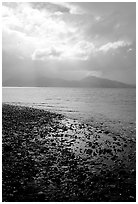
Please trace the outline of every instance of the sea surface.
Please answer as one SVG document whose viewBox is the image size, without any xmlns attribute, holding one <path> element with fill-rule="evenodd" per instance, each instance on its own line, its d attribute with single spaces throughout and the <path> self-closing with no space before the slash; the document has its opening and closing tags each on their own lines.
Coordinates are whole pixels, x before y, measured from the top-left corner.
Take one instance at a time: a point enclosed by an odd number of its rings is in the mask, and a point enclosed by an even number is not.
<svg viewBox="0 0 138 204">
<path fill-rule="evenodd" d="M 69 117 L 80 118 L 86 120 L 90 120 L 94 118 L 98 120 L 108 120 L 126 122 L 135 123 L 136 119 L 136 89 L 130 88 L 132 89 L 104 88 L 62 88 L 47 87 L 43 88 L 2 88 L 2 102 L 7 103 L 13 104 L 22 105 L 33 107 L 40 108 L 56 112 L 61 113 Z"/>
<path fill-rule="evenodd" d="M 35 171 L 29 183 L 23 182 L 22 186 L 25 190 L 21 192 L 21 198 L 28 199 L 28 195 L 33 199 L 58 199 L 64 200 L 64 195 L 66 201 L 70 195 L 75 199 L 79 199 L 77 196 L 87 201 L 87 197 L 91 199 L 96 199 L 108 201 L 121 199 L 131 200 L 135 200 L 135 167 L 136 163 L 135 159 L 136 149 L 135 123 L 136 115 L 136 96 L 135 89 L 93 89 L 71 88 L 3 88 L 2 98 L 3 102 L 16 105 L 28 106 L 57 112 L 68 116 L 58 121 L 55 116 L 53 122 L 40 119 L 36 111 L 31 113 L 36 113 L 36 117 L 42 121 L 34 124 L 31 117 L 26 123 L 20 115 L 25 111 L 20 111 L 20 108 L 10 108 L 7 106 L 3 106 L 3 141 L 5 153 L 4 158 L 5 162 L 4 170 L 6 179 L 4 185 L 5 200 L 7 197 L 7 186 L 10 186 L 11 191 L 16 192 L 15 195 L 12 193 L 10 199 L 16 198 L 17 191 L 12 184 L 21 182 L 32 175 L 33 170 L 37 168 L 37 175 Z M 50 181 L 46 184 L 51 191 L 47 191 L 45 187 L 46 179 L 49 180 L 52 174 L 52 188 Z M 26 190 L 31 187 L 34 194 L 33 198 L 29 191 L 26 197 Z M 30 171 L 26 173 L 24 166 L 28 164 Z M 92 187 L 94 190 L 94 194 L 88 196 Z M 52 193 L 58 190 L 56 196 L 51 197 Z M 30 155 L 30 157 L 23 158 L 24 150 L 26 155 Z M 12 155 L 9 150 L 9 157 L 7 157 L 9 148 L 12 148 Z M 59 181 L 60 171 L 64 175 Z M 21 168 L 23 168 L 22 174 L 17 175 Z M 81 194 L 78 193 L 78 189 L 82 190 Z M 14 175 L 15 179 L 11 179 L 11 175 Z M 10 146 L 10 141 L 15 144 Z M 12 183 L 8 183 L 10 177 Z M 14 159 L 17 162 L 10 162 Z M 9 115 L 13 111 L 12 117 Z M 47 173 L 44 169 L 48 169 Z M 35 181 L 35 189 L 33 187 Z M 22 149 L 19 144 L 22 144 Z M 11 171 L 8 171 L 9 167 Z M 61 191 L 65 188 L 65 191 Z"/>
</svg>

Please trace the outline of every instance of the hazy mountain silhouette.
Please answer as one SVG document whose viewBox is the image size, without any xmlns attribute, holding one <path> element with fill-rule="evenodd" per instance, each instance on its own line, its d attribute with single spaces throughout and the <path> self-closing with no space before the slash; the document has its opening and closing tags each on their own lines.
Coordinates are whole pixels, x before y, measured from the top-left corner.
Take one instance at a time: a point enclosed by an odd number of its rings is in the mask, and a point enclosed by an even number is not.
<svg viewBox="0 0 138 204">
<path fill-rule="evenodd" d="M 48 78 L 40 76 L 33 79 L 25 78 L 13 77 L 7 80 L 3 80 L 3 85 L 4 87 L 8 86 L 15 87 L 80 87 L 99 88 L 131 88 L 135 87 L 135 85 L 131 85 L 120 82 L 102 78 L 91 76 L 85 78 L 78 81 L 72 80 L 72 81 L 56 78 Z"/>
<path fill-rule="evenodd" d="M 105 88 L 124 88 L 135 87 L 135 85 L 131 85 L 116 81 L 103 78 L 96 77 L 92 76 L 88 76 L 90 77 L 87 77 L 81 80 L 80 83 L 83 87 L 90 87 Z"/>
</svg>

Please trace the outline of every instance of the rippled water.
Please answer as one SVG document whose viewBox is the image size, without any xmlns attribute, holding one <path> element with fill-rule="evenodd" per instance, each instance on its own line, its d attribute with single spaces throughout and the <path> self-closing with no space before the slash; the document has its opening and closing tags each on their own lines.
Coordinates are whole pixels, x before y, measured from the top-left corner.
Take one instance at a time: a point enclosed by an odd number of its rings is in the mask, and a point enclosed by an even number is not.
<svg viewBox="0 0 138 204">
<path fill-rule="evenodd" d="M 59 112 L 70 117 L 88 119 L 94 118 L 99 119 L 104 118 L 117 121 L 135 122 L 136 118 L 136 89 L 127 89 L 97 88 L 92 89 L 80 88 L 54 88 L 47 87 L 45 88 L 2 88 L 2 101 L 8 103 L 18 104 L 23 105 L 30 106 Z"/>
</svg>

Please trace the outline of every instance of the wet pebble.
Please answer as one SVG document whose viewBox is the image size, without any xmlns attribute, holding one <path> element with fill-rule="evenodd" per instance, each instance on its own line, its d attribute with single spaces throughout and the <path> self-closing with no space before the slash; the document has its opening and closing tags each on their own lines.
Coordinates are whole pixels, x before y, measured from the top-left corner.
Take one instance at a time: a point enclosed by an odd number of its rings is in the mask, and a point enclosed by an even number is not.
<svg viewBox="0 0 138 204">
<path fill-rule="evenodd" d="M 86 151 L 86 155 L 87 154 L 91 155 L 92 153 L 92 149 L 86 149 L 85 153 Z"/>
</svg>

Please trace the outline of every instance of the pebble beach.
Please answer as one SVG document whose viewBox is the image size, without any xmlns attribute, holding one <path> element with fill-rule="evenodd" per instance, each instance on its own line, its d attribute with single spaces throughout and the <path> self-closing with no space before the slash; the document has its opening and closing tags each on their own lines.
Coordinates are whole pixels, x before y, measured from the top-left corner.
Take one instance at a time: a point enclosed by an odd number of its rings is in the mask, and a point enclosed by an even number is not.
<svg viewBox="0 0 138 204">
<path fill-rule="evenodd" d="M 3 202 L 136 202 L 136 141 L 134 132 L 129 136 L 113 132 L 103 128 L 98 124 L 83 122 L 76 119 L 72 119 L 60 114 L 43 110 L 28 107 L 11 105 L 3 103 L 2 110 L 2 141 L 3 145 L 2 152 L 2 179 L 3 177 L 2 198 Z"/>
</svg>

